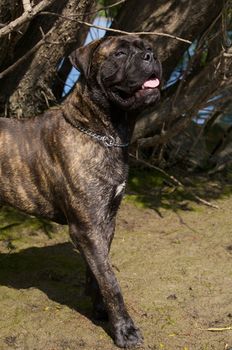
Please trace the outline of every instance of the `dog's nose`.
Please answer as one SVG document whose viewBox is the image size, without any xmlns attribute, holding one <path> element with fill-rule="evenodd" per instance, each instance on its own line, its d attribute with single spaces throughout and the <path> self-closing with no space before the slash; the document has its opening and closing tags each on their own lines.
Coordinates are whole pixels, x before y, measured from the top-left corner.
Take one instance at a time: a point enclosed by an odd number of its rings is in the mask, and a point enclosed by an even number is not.
<svg viewBox="0 0 232 350">
<path fill-rule="evenodd" d="M 143 61 L 144 60 L 148 62 L 150 62 L 152 60 L 153 54 L 150 52 L 146 52 L 142 54 Z"/>
</svg>

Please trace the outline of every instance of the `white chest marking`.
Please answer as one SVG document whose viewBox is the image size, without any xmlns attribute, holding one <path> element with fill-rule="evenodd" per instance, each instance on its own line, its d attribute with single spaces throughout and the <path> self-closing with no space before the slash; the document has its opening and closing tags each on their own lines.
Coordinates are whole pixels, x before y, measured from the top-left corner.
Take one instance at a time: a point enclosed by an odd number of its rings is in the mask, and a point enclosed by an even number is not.
<svg viewBox="0 0 232 350">
<path fill-rule="evenodd" d="M 124 182 L 117 186 L 115 193 L 115 197 L 119 196 L 124 190 L 126 185 L 126 184 L 125 180 Z"/>
</svg>

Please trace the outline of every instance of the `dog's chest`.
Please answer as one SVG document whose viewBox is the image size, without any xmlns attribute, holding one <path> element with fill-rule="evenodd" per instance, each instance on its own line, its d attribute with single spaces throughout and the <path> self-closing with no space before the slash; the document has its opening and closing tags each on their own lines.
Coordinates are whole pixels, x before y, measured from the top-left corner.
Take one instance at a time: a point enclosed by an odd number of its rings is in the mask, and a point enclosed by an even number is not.
<svg viewBox="0 0 232 350">
<path fill-rule="evenodd" d="M 115 193 L 114 197 L 116 198 L 123 195 L 125 190 L 126 185 L 126 181 L 123 181 L 123 182 L 115 187 Z"/>
</svg>

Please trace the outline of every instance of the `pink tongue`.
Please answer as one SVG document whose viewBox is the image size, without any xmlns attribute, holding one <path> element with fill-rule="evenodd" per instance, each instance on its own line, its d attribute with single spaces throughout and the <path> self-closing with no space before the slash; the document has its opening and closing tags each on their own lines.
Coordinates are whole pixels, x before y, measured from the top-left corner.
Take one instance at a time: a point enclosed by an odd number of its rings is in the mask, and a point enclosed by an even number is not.
<svg viewBox="0 0 232 350">
<path fill-rule="evenodd" d="M 155 78 L 157 79 L 152 79 L 145 82 L 144 83 L 142 86 L 143 90 L 145 88 L 154 88 L 158 87 L 160 83 L 159 79 Z"/>
</svg>

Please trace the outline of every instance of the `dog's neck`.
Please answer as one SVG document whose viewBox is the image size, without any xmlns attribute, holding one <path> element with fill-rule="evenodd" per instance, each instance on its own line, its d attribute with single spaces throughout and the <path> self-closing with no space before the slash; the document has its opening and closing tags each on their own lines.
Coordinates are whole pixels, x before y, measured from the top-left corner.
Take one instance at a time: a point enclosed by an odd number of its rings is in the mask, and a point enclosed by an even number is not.
<svg viewBox="0 0 232 350">
<path fill-rule="evenodd" d="M 136 117 L 123 110 L 109 102 L 105 96 L 94 90 L 92 91 L 82 80 L 76 84 L 74 89 L 63 103 L 63 112 L 66 120 L 68 120 L 74 126 L 78 123 L 85 128 L 93 132 L 100 134 L 113 136 L 117 142 L 124 144 L 130 141 L 133 131 Z"/>
</svg>

